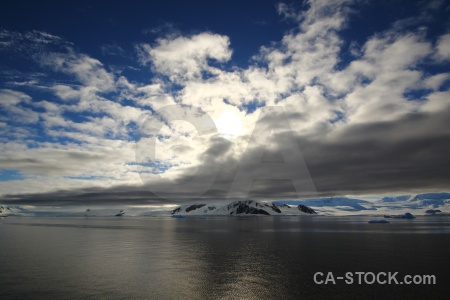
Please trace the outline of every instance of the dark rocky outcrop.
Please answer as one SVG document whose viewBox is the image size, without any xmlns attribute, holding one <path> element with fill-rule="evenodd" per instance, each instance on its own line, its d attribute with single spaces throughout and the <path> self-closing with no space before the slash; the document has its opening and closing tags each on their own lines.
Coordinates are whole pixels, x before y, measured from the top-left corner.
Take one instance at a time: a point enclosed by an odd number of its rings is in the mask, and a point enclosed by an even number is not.
<svg viewBox="0 0 450 300">
<path fill-rule="evenodd" d="M 270 208 L 273 208 L 271 209 L 278 213 L 281 213 L 281 210 L 277 207 L 274 205 L 270 206 Z"/>
<path fill-rule="evenodd" d="M 187 208 L 179 207 L 175 208 L 171 213 L 172 215 L 178 213 L 186 212 L 187 213 L 203 207 L 207 205 L 205 204 L 194 204 L 192 205 L 185 207 Z M 212 206 L 211 206 L 207 208 L 210 210 L 212 210 L 216 208 Z M 207 210 L 203 211 L 206 212 L 206 211 Z"/>
<path fill-rule="evenodd" d="M 207 204 L 194 204 L 190 206 L 185 209 L 186 213 L 187 212 L 194 210 L 195 210 L 202 207 L 206 205 Z"/>
<path fill-rule="evenodd" d="M 172 211 L 171 213 L 172 215 L 181 211 L 181 207 L 179 207 L 173 210 Z"/>
<path fill-rule="evenodd" d="M 270 215 L 268 212 L 263 209 L 252 207 L 247 204 L 250 204 L 254 202 L 252 201 L 238 201 L 233 203 L 229 206 L 231 206 L 236 209 L 235 210 L 236 214 L 253 214 L 266 215 Z M 230 211 L 230 215 L 234 214 L 233 210 L 231 213 Z"/>
<path fill-rule="evenodd" d="M 0 207 L 0 214 L 4 212 L 5 211 L 11 211 L 9 207 L 5 206 L 7 207 L 1 206 Z"/>
<path fill-rule="evenodd" d="M 115 215 L 115 216 L 119 217 L 124 215 L 125 213 L 124 209 L 123 211 L 122 209 L 120 212 Z"/>
<path fill-rule="evenodd" d="M 313 209 L 304 205 L 300 205 L 302 204 L 298 205 L 298 209 L 303 212 L 309 214 L 317 214 Z"/>
<path fill-rule="evenodd" d="M 273 204 L 279 208 L 290 208 L 292 207 L 286 204 Z"/>
</svg>

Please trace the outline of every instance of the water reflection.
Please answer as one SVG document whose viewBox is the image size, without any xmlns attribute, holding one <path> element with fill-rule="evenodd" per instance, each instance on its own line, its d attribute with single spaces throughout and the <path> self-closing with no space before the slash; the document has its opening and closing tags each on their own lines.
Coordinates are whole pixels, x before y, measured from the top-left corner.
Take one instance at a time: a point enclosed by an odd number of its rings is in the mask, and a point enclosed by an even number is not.
<svg viewBox="0 0 450 300">
<path fill-rule="evenodd" d="M 114 218 L 66 219 L 14 218 L 2 219 L 0 251 L 0 286 L 4 287 L 0 292 L 1 299 L 46 298 L 67 298 L 196 299 L 286 299 L 327 297 L 332 296 L 358 299 L 375 295 L 385 297 L 412 293 L 427 298 L 431 295 L 438 297 L 449 291 L 446 284 L 432 286 L 349 286 L 343 285 L 317 286 L 312 280 L 315 272 L 333 272 L 337 274 L 361 271 L 379 272 L 396 271 L 406 274 L 436 274 L 439 283 L 449 279 L 450 261 L 447 254 L 450 243 L 448 236 L 449 220 L 419 219 L 415 222 L 399 222 L 388 224 L 367 224 L 367 218 L 191 218 L 182 219 L 162 218 Z"/>
</svg>

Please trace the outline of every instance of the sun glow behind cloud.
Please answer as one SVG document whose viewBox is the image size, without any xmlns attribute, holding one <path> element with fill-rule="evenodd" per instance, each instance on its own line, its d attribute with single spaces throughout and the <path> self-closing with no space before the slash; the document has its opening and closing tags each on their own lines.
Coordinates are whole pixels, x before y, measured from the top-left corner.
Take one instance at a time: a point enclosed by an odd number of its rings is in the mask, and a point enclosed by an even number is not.
<svg viewBox="0 0 450 300">
<path fill-rule="evenodd" d="M 242 116 L 234 111 L 230 109 L 230 110 L 225 111 L 221 114 L 219 118 L 213 120 L 218 128 L 218 132 L 226 137 L 230 137 L 242 135 Z"/>
</svg>

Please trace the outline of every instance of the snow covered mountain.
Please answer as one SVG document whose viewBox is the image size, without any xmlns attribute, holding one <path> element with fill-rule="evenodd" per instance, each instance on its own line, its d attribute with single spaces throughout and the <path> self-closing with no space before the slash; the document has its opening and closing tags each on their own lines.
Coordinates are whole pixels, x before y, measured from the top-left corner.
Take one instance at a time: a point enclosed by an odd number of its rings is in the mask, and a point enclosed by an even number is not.
<svg viewBox="0 0 450 300">
<path fill-rule="evenodd" d="M 370 201 L 355 198 L 341 197 L 318 198 L 298 200 L 286 200 L 273 202 L 276 205 L 305 205 L 312 208 L 320 214 L 331 215 L 344 215 L 367 214 L 380 214 L 403 213 L 413 210 L 417 215 L 427 215 L 426 211 L 432 209 L 438 209 L 443 213 L 450 213 L 450 193 L 423 193 L 425 194 L 392 196 L 387 196 L 380 199 L 374 199 Z"/>
<path fill-rule="evenodd" d="M 47 217 L 51 216 L 72 217 L 112 217 L 116 216 L 133 217 L 150 217 L 196 215 L 281 215 L 310 215 L 314 214 L 327 215 L 397 215 L 409 212 L 418 216 L 437 216 L 450 215 L 450 193 L 424 193 L 413 195 L 389 195 L 385 197 L 379 197 L 371 196 L 361 200 L 356 197 L 334 197 L 293 200 L 280 200 L 272 202 L 259 202 L 250 200 L 219 204 L 207 201 L 200 203 L 183 205 L 174 209 L 175 205 L 166 205 L 151 207 L 116 206 L 110 207 L 94 206 L 89 208 L 75 207 L 63 207 L 59 208 L 32 206 L 4 205 L 0 204 L 0 217 L 11 216 L 38 216 Z"/>
<path fill-rule="evenodd" d="M 437 208 L 441 206 L 450 206 L 450 193 L 428 193 L 426 194 L 421 194 L 417 195 L 410 200 L 411 203 L 414 204 L 419 207 Z"/>
<path fill-rule="evenodd" d="M 417 210 L 421 210 L 438 209 L 448 212 L 450 209 L 450 193 L 423 193 L 425 194 L 409 195 L 401 196 L 385 197 L 380 200 L 376 205 L 380 206 L 384 206 L 393 209 L 398 209 L 405 208 Z"/>
<path fill-rule="evenodd" d="M 355 212 L 371 210 L 376 210 L 373 202 L 368 201 L 359 199 L 355 199 L 344 197 L 330 197 L 328 198 L 319 198 L 299 200 L 289 200 L 277 201 L 273 203 L 276 205 L 281 205 L 285 204 L 290 205 L 302 205 L 306 206 L 311 207 L 317 211 L 324 212 L 335 211 L 351 212 Z"/>
<path fill-rule="evenodd" d="M 27 215 L 28 211 L 24 208 L 20 206 L 12 206 L 0 205 L 0 217 L 13 216 L 18 216 Z"/>
<path fill-rule="evenodd" d="M 247 200 L 245 201 L 235 201 L 225 205 L 220 205 L 194 204 L 183 205 L 173 210 L 171 214 L 175 216 L 194 215 L 229 215 L 233 216 L 244 215 L 311 215 L 317 213 L 312 209 L 303 205 L 296 207 L 292 207 L 288 205 L 278 205 L 266 203 L 262 203 L 251 200 Z"/>
</svg>

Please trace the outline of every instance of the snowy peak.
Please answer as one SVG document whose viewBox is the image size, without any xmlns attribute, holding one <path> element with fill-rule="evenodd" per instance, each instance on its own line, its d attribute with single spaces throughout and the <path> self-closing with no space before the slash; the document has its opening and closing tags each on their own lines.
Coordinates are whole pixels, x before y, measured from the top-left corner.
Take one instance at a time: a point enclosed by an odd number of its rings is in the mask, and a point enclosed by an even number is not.
<svg viewBox="0 0 450 300">
<path fill-rule="evenodd" d="M 172 215 L 177 214 L 184 214 L 188 213 L 192 215 L 196 215 L 207 214 L 212 211 L 216 210 L 216 207 L 211 205 L 207 206 L 206 204 L 187 204 L 189 205 L 184 205 L 174 209 L 171 213 Z"/>
<path fill-rule="evenodd" d="M 379 201 L 385 203 L 389 203 L 401 201 L 407 201 L 411 199 L 413 197 L 410 195 L 404 195 L 400 196 L 392 196 L 384 197 Z"/>
<path fill-rule="evenodd" d="M 379 204 L 388 206 L 391 208 L 399 208 L 404 207 L 410 209 L 441 209 L 448 212 L 450 205 L 450 193 L 423 193 L 425 194 L 420 194 L 408 196 L 401 196 L 385 197 L 380 200 Z"/>
<path fill-rule="evenodd" d="M 415 203 L 419 205 L 441 204 L 450 203 L 450 193 L 423 193 L 425 194 L 409 195 L 395 196 L 385 197 L 380 200 L 380 202 L 390 203 L 395 202 L 404 202 Z"/>
<path fill-rule="evenodd" d="M 226 207 L 230 211 L 229 215 L 237 214 L 235 215 L 244 214 L 253 214 L 270 215 L 267 211 L 261 208 L 258 208 L 250 205 L 251 203 L 236 202 Z"/>
<path fill-rule="evenodd" d="M 24 208 L 20 206 L 12 206 L 0 205 L 0 217 L 5 217 L 10 215 L 12 216 L 19 215 L 23 215 L 27 213 L 27 210 Z"/>
<path fill-rule="evenodd" d="M 224 213 L 224 214 L 235 215 L 249 214 L 254 215 L 271 215 L 268 211 L 270 207 L 270 206 L 258 203 L 258 202 L 250 200 L 246 201 L 237 201 L 233 202 L 222 208 L 217 211 L 220 211 Z M 274 212 L 278 212 L 275 210 L 274 208 Z"/>
<path fill-rule="evenodd" d="M 338 208 L 339 210 L 348 211 L 377 210 L 373 207 L 373 203 L 365 200 L 348 198 L 346 197 L 331 197 L 327 198 L 318 198 L 299 200 L 289 200 L 279 201 L 273 202 L 277 205 L 290 205 L 311 207 L 315 208 L 332 207 Z"/>
<path fill-rule="evenodd" d="M 419 194 L 414 197 L 411 201 L 430 200 L 450 200 L 450 193 L 425 193 L 423 194 Z"/>
<path fill-rule="evenodd" d="M 417 206 L 431 208 L 437 208 L 441 206 L 449 206 L 450 204 L 450 194 L 448 193 L 427 193 L 425 194 L 419 194 L 410 200 L 411 203 L 416 205 Z"/>
<path fill-rule="evenodd" d="M 262 203 L 251 200 L 247 200 L 245 201 L 235 201 L 219 207 L 203 204 L 196 204 L 184 205 L 175 209 L 170 213 L 174 216 L 185 215 L 228 215 L 232 216 L 245 215 L 297 215 L 315 214 L 315 211 L 309 207 L 303 206 L 303 208 L 294 209 L 287 205 L 278 205 L 266 203 Z"/>
</svg>

